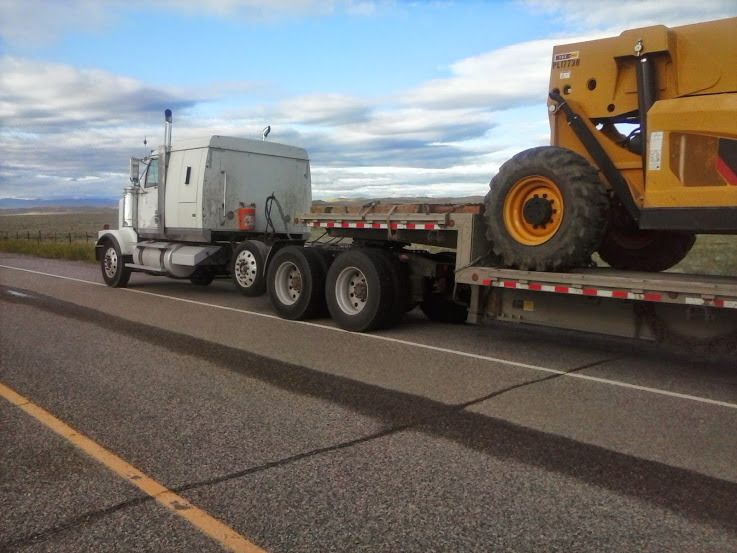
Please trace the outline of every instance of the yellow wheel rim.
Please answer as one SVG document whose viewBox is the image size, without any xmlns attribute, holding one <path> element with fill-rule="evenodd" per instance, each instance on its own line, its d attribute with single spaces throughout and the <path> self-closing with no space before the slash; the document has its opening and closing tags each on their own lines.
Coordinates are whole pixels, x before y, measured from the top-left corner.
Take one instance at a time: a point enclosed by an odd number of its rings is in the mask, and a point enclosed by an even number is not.
<svg viewBox="0 0 737 553">
<path fill-rule="evenodd" d="M 516 182 L 511 188 L 505 199 L 503 211 L 504 223 L 509 234 L 518 242 L 525 245 L 534 246 L 545 243 L 553 237 L 560 227 L 564 212 L 564 205 L 562 193 L 556 184 L 549 178 L 536 175 L 523 178 Z"/>
</svg>

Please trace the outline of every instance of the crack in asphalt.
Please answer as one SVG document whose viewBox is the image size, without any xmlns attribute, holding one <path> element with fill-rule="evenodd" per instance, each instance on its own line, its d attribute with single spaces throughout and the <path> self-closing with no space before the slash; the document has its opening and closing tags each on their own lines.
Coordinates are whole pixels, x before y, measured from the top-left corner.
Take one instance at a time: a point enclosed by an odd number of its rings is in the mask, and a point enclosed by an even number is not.
<svg viewBox="0 0 737 553">
<path fill-rule="evenodd" d="M 178 494 L 234 480 L 271 469 L 291 464 L 302 460 L 353 447 L 430 423 L 451 413 L 457 413 L 472 406 L 520 388 L 526 387 L 561 377 L 565 374 L 555 374 L 510 386 L 467 402 L 448 406 L 448 412 L 424 419 L 390 428 L 358 438 L 315 449 L 274 461 L 251 467 L 209 479 L 197 481 L 171 488 L 170 491 Z M 0 544 L 1 551 L 16 549 L 40 542 L 55 535 L 91 524 L 125 509 L 139 506 L 156 499 L 147 495 L 142 495 L 99 510 L 90 511 L 67 520 L 60 524 L 12 541 Z M 624 357 L 620 356 L 601 360 L 583 365 L 570 370 L 565 373 L 575 372 Z"/>
<path fill-rule="evenodd" d="M 98 325 L 172 351 L 201 358 L 230 370 L 275 386 L 292 393 L 313 397 L 348 407 L 361 414 L 386 422 L 388 428 L 359 438 L 304 452 L 285 458 L 216 477 L 170 488 L 175 492 L 184 492 L 215 485 L 267 470 L 353 447 L 412 429 L 438 437 L 443 437 L 489 455 L 531 465 L 655 504 L 687 518 L 717 525 L 737 534 L 737 484 L 659 462 L 639 458 L 561 436 L 524 427 L 505 420 L 467 411 L 469 407 L 521 388 L 535 385 L 617 359 L 609 357 L 562 372 L 516 384 L 464 403 L 449 405 L 422 397 L 392 390 L 278 361 L 242 350 L 115 317 L 95 310 L 34 293 L 33 299 L 2 295 L 2 301 L 27 305 L 68 318 Z M 90 524 L 123 509 L 137 506 L 151 500 L 149 496 L 141 496 L 95 511 L 82 514 L 53 527 L 0 545 L 0 550 L 22 547 L 60 533 Z"/>
</svg>

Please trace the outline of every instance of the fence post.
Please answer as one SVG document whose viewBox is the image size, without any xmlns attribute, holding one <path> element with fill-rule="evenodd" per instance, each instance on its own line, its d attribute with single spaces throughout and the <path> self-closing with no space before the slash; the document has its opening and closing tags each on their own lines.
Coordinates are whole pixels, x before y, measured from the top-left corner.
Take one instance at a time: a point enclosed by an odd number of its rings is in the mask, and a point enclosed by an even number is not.
<svg viewBox="0 0 737 553">
<path fill-rule="evenodd" d="M 38 236 L 38 242 L 40 243 L 42 239 L 41 231 L 39 229 Z"/>
<path fill-rule="evenodd" d="M 70 245 L 72 241 L 72 237 L 71 232 L 68 235 Z"/>
<path fill-rule="evenodd" d="M 30 240 L 30 231 L 27 231 L 27 240 Z"/>
</svg>

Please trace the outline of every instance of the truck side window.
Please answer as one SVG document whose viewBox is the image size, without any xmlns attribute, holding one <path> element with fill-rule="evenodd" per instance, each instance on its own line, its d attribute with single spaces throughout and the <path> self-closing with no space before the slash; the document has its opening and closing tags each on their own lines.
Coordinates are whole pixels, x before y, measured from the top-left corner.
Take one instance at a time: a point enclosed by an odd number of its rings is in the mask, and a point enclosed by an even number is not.
<svg viewBox="0 0 737 553">
<path fill-rule="evenodd" d="M 158 160 L 152 159 L 149 164 L 146 173 L 145 188 L 149 188 L 158 186 Z"/>
</svg>

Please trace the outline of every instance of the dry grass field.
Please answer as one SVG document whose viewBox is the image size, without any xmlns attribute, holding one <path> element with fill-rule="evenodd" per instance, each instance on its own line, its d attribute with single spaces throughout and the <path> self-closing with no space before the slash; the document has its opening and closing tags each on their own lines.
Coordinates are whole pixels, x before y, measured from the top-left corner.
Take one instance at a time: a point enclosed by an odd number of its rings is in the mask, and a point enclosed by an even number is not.
<svg viewBox="0 0 737 553">
<path fill-rule="evenodd" d="M 97 233 L 107 223 L 112 229 L 117 227 L 117 209 L 101 208 L 81 208 L 30 211 L 26 210 L 0 210 L 0 250 L 48 257 L 74 259 L 94 260 L 94 251 L 93 246 Z M 737 275 L 737 236 L 703 235 L 698 237 L 696 244 L 685 260 L 670 271 L 700 274 Z"/>
<path fill-rule="evenodd" d="M 7 238 L 37 237 L 40 231 L 43 239 L 47 240 L 56 233 L 58 239 L 67 238 L 70 232 L 73 238 L 84 239 L 86 235 L 96 235 L 106 223 L 112 228 L 117 227 L 117 209 L 105 208 L 73 208 L 69 209 L 39 210 L 0 210 L 0 239 Z"/>
</svg>

